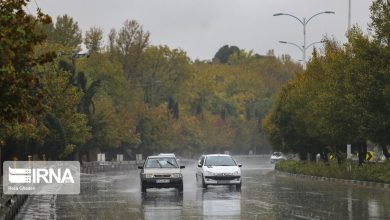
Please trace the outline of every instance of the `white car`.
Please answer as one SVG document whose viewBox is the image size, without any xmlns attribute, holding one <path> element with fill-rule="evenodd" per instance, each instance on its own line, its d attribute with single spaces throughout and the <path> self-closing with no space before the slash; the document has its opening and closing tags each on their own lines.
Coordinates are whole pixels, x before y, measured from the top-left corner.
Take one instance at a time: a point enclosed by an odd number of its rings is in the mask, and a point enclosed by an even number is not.
<svg viewBox="0 0 390 220">
<path fill-rule="evenodd" d="M 208 185 L 235 185 L 237 189 L 241 189 L 241 171 L 240 167 L 243 165 L 237 164 L 235 160 L 229 155 L 223 154 L 211 154 L 209 155 L 203 155 L 200 159 L 198 165 L 196 176 L 197 181 L 200 180 L 202 181 L 202 187 L 206 189 Z"/>
<path fill-rule="evenodd" d="M 287 158 L 282 154 L 284 153 L 279 152 L 275 152 L 271 155 L 270 160 L 270 161 L 272 164 L 282 160 L 286 160 Z"/>
</svg>

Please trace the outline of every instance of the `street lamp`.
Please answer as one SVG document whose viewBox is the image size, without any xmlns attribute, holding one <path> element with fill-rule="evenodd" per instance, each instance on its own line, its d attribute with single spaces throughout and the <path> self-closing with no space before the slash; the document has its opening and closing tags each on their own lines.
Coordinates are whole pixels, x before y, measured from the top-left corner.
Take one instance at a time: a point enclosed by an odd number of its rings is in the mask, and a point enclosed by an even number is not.
<svg viewBox="0 0 390 220">
<path fill-rule="evenodd" d="M 301 19 L 293 15 L 286 13 L 277 13 L 272 16 L 283 16 L 283 15 L 292 17 L 299 21 L 303 26 L 303 33 L 304 37 L 303 42 L 303 46 L 301 47 L 296 44 L 283 41 L 279 43 L 282 43 L 291 44 L 298 47 L 302 52 L 303 56 L 304 68 L 306 67 L 306 49 L 318 42 L 315 42 L 311 44 L 308 46 L 306 44 L 306 25 L 315 17 L 322 14 L 335 14 L 335 12 L 333 11 L 325 11 L 315 14 L 308 19 L 305 18 L 305 17 Z"/>
<path fill-rule="evenodd" d="M 314 42 L 310 44 L 305 47 L 303 46 L 299 46 L 298 44 L 290 42 L 284 41 L 279 41 L 279 43 L 283 44 L 287 44 L 292 45 L 296 47 L 303 53 L 305 53 L 305 48 L 307 49 L 316 44 L 324 43 L 326 41 L 320 41 Z M 302 59 L 301 59 L 297 61 L 302 61 L 304 64 L 305 66 L 306 62 L 306 61 Z"/>
</svg>

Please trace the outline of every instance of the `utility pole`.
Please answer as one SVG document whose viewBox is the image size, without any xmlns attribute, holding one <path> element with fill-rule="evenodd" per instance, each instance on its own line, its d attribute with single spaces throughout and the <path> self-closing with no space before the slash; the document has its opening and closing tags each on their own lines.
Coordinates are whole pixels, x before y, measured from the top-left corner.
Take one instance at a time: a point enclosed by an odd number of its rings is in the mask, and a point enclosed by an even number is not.
<svg viewBox="0 0 390 220">
<path fill-rule="evenodd" d="M 351 27 L 351 0 L 349 0 L 348 15 L 348 33 L 350 31 Z"/>
</svg>

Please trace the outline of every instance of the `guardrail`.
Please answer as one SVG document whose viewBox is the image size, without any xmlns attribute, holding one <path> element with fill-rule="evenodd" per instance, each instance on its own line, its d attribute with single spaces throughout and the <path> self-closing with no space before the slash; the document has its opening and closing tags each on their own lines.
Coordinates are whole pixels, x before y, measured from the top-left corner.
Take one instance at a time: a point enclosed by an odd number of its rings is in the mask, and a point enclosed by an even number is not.
<svg viewBox="0 0 390 220">
<path fill-rule="evenodd" d="M 0 189 L 1 193 L 0 202 L 0 219 L 11 220 L 9 219 L 14 219 L 14 218 L 19 211 L 21 207 L 22 207 L 28 196 L 29 195 L 7 195 L 3 194 L 2 180 L 1 176 Z"/>
<path fill-rule="evenodd" d="M 109 162 L 103 162 L 95 161 L 93 162 L 84 162 L 81 166 L 81 172 L 84 173 L 92 173 L 101 172 L 114 171 L 118 171 L 132 169 L 136 169 L 139 165 L 143 164 L 143 161 L 123 161 L 117 162 L 119 161 Z"/>
<path fill-rule="evenodd" d="M 144 163 L 144 160 L 140 161 L 123 161 L 101 162 L 97 161 L 91 162 L 86 162 L 82 163 L 81 168 L 81 172 L 84 173 L 95 173 L 99 172 L 116 171 L 127 170 L 132 169 L 136 169 Z M 196 162 L 196 160 L 188 159 L 178 159 L 178 163 L 182 165 L 188 165 Z"/>
<path fill-rule="evenodd" d="M 187 166 L 193 164 L 197 164 L 197 160 L 193 159 L 178 159 L 178 163 L 179 165 L 183 165 Z"/>
<path fill-rule="evenodd" d="M 1 209 L 1 213 L 0 218 L 3 219 L 7 220 L 14 219 L 14 218 L 19 211 L 21 207 L 22 207 L 28 196 L 26 195 L 14 195 L 10 196 L 6 199 L 4 204 L 0 204 L 2 205 Z"/>
<path fill-rule="evenodd" d="M 233 158 L 270 158 L 271 154 L 263 154 L 261 155 L 232 155 Z"/>
</svg>

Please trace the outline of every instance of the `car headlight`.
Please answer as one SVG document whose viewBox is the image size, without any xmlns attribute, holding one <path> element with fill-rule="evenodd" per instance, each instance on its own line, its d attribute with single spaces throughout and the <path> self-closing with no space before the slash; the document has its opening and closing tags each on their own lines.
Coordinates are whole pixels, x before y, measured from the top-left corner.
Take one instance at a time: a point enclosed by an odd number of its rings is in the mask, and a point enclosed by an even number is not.
<svg viewBox="0 0 390 220">
<path fill-rule="evenodd" d="M 143 174 L 143 177 L 146 178 L 153 178 L 154 177 L 153 174 Z"/>
<path fill-rule="evenodd" d="M 180 173 L 175 173 L 170 176 L 173 178 L 181 178 L 182 176 L 182 174 Z"/>
<path fill-rule="evenodd" d="M 240 171 L 238 170 L 234 172 L 233 171 L 233 175 L 240 175 Z"/>
</svg>

